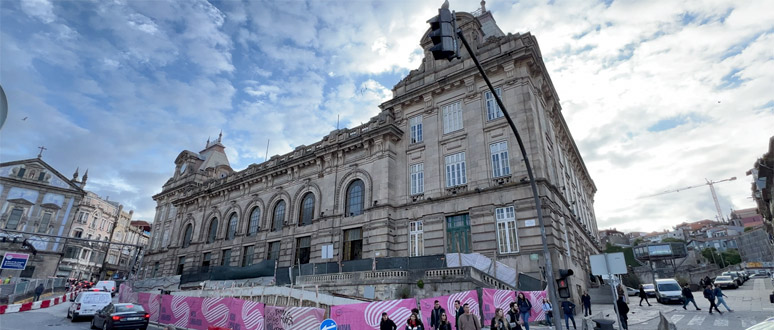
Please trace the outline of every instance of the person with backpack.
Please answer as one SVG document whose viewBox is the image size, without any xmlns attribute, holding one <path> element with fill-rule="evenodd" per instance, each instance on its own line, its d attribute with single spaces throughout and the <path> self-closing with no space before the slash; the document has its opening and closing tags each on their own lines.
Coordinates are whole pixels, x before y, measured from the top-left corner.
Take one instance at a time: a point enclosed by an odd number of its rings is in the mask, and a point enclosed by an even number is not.
<svg viewBox="0 0 774 330">
<path fill-rule="evenodd" d="M 531 314 L 532 305 L 530 301 L 526 298 L 523 292 L 519 292 L 516 303 L 518 307 L 520 318 L 522 319 L 525 330 L 529 330 L 529 321 Z"/>
<path fill-rule="evenodd" d="M 574 309 L 576 306 L 575 304 L 568 300 L 566 300 L 562 302 L 561 307 L 562 308 L 567 329 L 569 329 L 569 320 L 572 320 L 574 330 L 575 329 L 577 329 L 576 324 L 574 318 Z"/>
<path fill-rule="evenodd" d="M 712 314 L 712 309 L 714 308 L 718 313 L 722 315 L 722 312 L 720 312 L 715 303 L 715 297 L 714 292 L 711 285 L 707 285 L 703 292 L 704 297 L 709 301 L 710 305 L 709 314 Z"/>
</svg>

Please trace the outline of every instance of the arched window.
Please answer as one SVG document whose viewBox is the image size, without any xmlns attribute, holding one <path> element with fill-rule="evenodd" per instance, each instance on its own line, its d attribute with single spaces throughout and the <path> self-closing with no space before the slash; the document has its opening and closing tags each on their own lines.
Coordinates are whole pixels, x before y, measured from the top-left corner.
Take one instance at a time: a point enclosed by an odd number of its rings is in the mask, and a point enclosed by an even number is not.
<svg viewBox="0 0 774 330">
<path fill-rule="evenodd" d="M 359 215 L 363 213 L 364 203 L 364 184 L 362 180 L 358 179 L 351 183 L 347 189 L 347 193 L 346 208 L 345 216 L 355 216 Z"/>
<path fill-rule="evenodd" d="M 257 207 L 255 207 L 250 214 L 249 226 L 247 235 L 249 236 L 257 233 L 259 229 L 260 219 L 261 214 L 260 213 L 260 209 Z"/>
<path fill-rule="evenodd" d="M 314 214 L 314 206 L 315 202 L 314 195 L 310 192 L 303 197 L 302 202 L 299 218 L 299 226 L 311 225 Z"/>
<path fill-rule="evenodd" d="M 182 243 L 182 247 L 184 248 L 189 247 L 192 239 L 192 225 L 190 224 L 188 224 L 184 232 L 184 238 Z"/>
<path fill-rule="evenodd" d="M 285 201 L 281 199 L 276 205 L 274 209 L 273 223 L 272 227 L 272 231 L 281 231 L 282 229 L 285 216 Z"/>
<path fill-rule="evenodd" d="M 83 233 L 83 230 L 81 229 L 77 229 L 73 232 L 72 236 L 76 238 L 81 238 Z"/>
<path fill-rule="evenodd" d="M 207 238 L 207 243 L 213 243 L 215 240 L 217 235 L 218 223 L 218 219 L 214 217 L 211 221 Z"/>
<path fill-rule="evenodd" d="M 232 214 L 229 220 L 228 225 L 226 237 L 226 240 L 231 240 L 235 237 L 236 229 L 237 229 L 238 217 L 236 213 L 232 213 Z"/>
</svg>

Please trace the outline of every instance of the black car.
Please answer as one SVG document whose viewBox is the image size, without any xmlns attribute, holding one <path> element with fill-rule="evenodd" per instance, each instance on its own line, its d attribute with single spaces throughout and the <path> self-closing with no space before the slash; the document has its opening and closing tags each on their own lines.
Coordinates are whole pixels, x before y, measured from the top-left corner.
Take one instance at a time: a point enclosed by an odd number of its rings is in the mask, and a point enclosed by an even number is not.
<svg viewBox="0 0 774 330">
<path fill-rule="evenodd" d="M 91 324 L 91 329 L 101 329 L 105 330 L 114 329 L 135 329 L 146 330 L 149 322 L 150 314 L 145 311 L 141 305 L 128 303 L 120 303 L 116 304 L 112 303 L 100 310 L 95 314 Z"/>
</svg>

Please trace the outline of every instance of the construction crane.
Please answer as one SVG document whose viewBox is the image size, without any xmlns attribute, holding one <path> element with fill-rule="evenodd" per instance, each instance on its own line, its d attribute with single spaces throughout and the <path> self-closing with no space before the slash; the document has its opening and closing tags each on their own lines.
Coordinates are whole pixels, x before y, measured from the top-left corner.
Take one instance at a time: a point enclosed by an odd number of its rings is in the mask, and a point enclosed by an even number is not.
<svg viewBox="0 0 774 330">
<path fill-rule="evenodd" d="M 652 195 L 644 196 L 642 197 L 650 197 L 657 196 L 665 194 L 678 192 L 689 189 L 700 187 L 707 185 L 709 186 L 714 202 L 718 215 L 718 221 L 725 221 L 721 209 L 715 189 L 714 184 L 730 181 L 733 181 L 737 179 L 736 177 L 732 177 L 727 179 L 716 181 L 712 181 L 705 178 L 706 183 L 669 190 L 658 193 Z"/>
</svg>

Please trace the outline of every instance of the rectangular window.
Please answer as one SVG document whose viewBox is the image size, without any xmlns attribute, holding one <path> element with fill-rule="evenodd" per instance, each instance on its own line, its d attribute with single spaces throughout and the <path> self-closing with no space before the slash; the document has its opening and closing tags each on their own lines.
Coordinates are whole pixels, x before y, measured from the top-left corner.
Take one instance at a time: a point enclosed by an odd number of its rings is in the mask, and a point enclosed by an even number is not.
<svg viewBox="0 0 774 330">
<path fill-rule="evenodd" d="M 357 260 L 362 259 L 362 228 L 355 228 L 353 229 L 345 230 L 344 233 L 343 259 L 346 261 L 349 260 Z"/>
<path fill-rule="evenodd" d="M 65 253 L 64 258 L 68 258 L 73 259 L 77 258 L 77 257 L 79 253 L 79 248 L 75 247 L 67 247 L 67 250 L 66 248 Z"/>
<path fill-rule="evenodd" d="M 185 256 L 182 256 L 178 258 L 178 263 L 177 268 L 176 275 L 182 275 L 182 274 L 184 270 L 185 262 Z"/>
<path fill-rule="evenodd" d="M 268 248 L 267 256 L 267 260 L 278 260 L 280 255 L 280 241 L 275 241 L 277 242 L 270 242 Z"/>
<path fill-rule="evenodd" d="M 409 249 L 410 257 L 420 256 L 424 255 L 423 229 L 423 225 L 422 221 L 409 222 L 410 241 L 409 239 Z"/>
<path fill-rule="evenodd" d="M 48 231 L 48 229 L 52 215 L 52 213 L 50 212 L 45 212 L 42 217 L 40 224 L 38 227 L 38 233 L 44 233 Z"/>
<path fill-rule="evenodd" d="M 461 152 L 456 154 L 450 155 L 445 157 L 446 171 L 446 187 L 452 187 L 467 184 L 466 175 L 465 152 Z"/>
<path fill-rule="evenodd" d="M 456 102 L 451 104 L 450 104 L 443 107 L 444 134 L 463 129 L 463 114 L 461 104 L 461 102 Z"/>
<path fill-rule="evenodd" d="M 45 172 L 41 172 L 40 174 L 39 172 L 38 181 L 44 181 L 45 177 Z"/>
<path fill-rule="evenodd" d="M 308 264 L 310 260 L 311 248 L 311 237 L 302 237 L 297 239 L 296 246 L 296 257 L 294 262 L 297 264 Z"/>
<path fill-rule="evenodd" d="M 488 120 L 493 120 L 498 118 L 503 117 L 503 114 L 493 95 L 490 91 L 486 91 L 485 95 L 487 114 Z M 496 92 L 498 96 L 502 98 L 501 89 L 499 88 L 495 88 L 495 92 Z"/>
<path fill-rule="evenodd" d="M 222 266 L 230 266 L 231 262 L 231 249 L 223 249 L 222 252 L 220 264 Z"/>
<path fill-rule="evenodd" d="M 462 215 L 446 216 L 447 253 L 471 253 L 471 234 L 469 214 L 460 214 Z"/>
<path fill-rule="evenodd" d="M 255 246 L 251 245 L 250 246 L 246 246 L 243 248 L 242 261 L 242 267 L 246 267 L 252 265 L 254 253 L 254 247 Z"/>
<path fill-rule="evenodd" d="M 495 209 L 496 220 L 499 251 L 501 253 L 514 253 L 518 251 L 517 222 L 515 218 L 515 214 L 513 205 L 508 207 L 500 208 Z"/>
<path fill-rule="evenodd" d="M 5 229 L 16 230 L 20 221 L 21 218 L 24 211 L 22 208 L 14 208 L 11 212 L 11 213 L 6 223 Z"/>
<path fill-rule="evenodd" d="M 502 142 L 494 143 L 490 145 L 490 150 L 492 162 L 493 177 L 498 177 L 510 175 L 510 171 L 509 164 L 507 142 L 503 140 Z"/>
<path fill-rule="evenodd" d="M 410 166 L 410 178 L 411 182 L 410 183 L 411 195 L 420 194 L 424 192 L 424 180 L 423 167 L 423 163 L 418 163 L 420 164 L 415 164 Z"/>
<path fill-rule="evenodd" d="M 26 171 L 26 168 L 20 168 L 18 172 L 18 176 L 19 178 L 23 178 Z"/>
<path fill-rule="evenodd" d="M 209 271 L 209 269 L 211 261 L 211 253 L 209 252 L 207 252 L 203 254 L 203 255 L 201 267 L 201 271 L 205 273 Z"/>
<path fill-rule="evenodd" d="M 157 277 L 160 266 L 160 264 L 159 262 L 155 262 L 152 270 L 151 277 L 153 278 Z"/>
<path fill-rule="evenodd" d="M 422 115 L 413 117 L 409 120 L 411 139 L 411 143 L 418 143 L 423 141 L 423 132 Z"/>
</svg>

